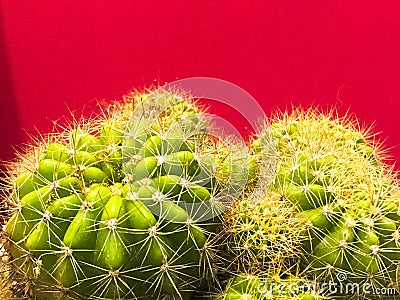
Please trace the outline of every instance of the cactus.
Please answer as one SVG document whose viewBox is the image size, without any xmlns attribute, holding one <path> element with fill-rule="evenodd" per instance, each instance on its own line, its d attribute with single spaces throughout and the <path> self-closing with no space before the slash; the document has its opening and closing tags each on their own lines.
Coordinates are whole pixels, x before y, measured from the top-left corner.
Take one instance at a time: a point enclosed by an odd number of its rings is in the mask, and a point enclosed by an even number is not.
<svg viewBox="0 0 400 300">
<path fill-rule="evenodd" d="M 234 172 L 221 153 L 229 153 L 229 146 L 207 134 L 208 124 L 203 109 L 186 97 L 164 91 L 144 95 L 130 94 L 123 102 L 110 105 L 103 116 L 72 125 L 68 129 L 53 135 L 21 154 L 21 159 L 10 167 L 9 185 L 11 189 L 8 202 L 15 208 L 5 227 L 8 237 L 6 247 L 11 257 L 10 278 L 26 283 L 16 293 L 38 299 L 189 299 L 196 290 L 200 290 L 215 273 L 212 250 L 209 243 L 219 226 L 219 216 L 225 208 L 224 203 L 218 200 L 218 193 L 226 189 L 222 198 L 229 203 L 229 176 Z"/>
<path fill-rule="evenodd" d="M 276 175 L 261 204 L 256 204 L 257 208 L 274 206 L 284 208 L 276 210 L 276 215 L 269 217 L 264 213 L 256 213 L 259 219 L 250 216 L 253 229 L 248 233 L 243 232 L 243 224 L 250 224 L 241 217 L 243 208 L 235 206 L 225 221 L 229 237 L 237 235 L 238 239 L 227 238 L 227 247 L 235 257 L 240 249 L 244 253 L 252 249 L 241 269 L 245 271 L 253 265 L 257 266 L 266 259 L 274 263 L 289 259 L 296 256 L 305 274 L 316 278 L 321 283 L 334 282 L 339 285 L 357 284 L 361 287 L 359 293 L 349 295 L 339 291 L 332 292 L 335 297 L 374 299 L 374 289 L 397 287 L 398 282 L 397 273 L 400 257 L 399 211 L 400 197 L 396 175 L 385 162 L 386 156 L 380 145 L 375 142 L 369 131 L 360 131 L 356 123 L 347 118 L 337 118 L 332 111 L 326 114 L 314 109 L 296 109 L 291 113 L 285 113 L 277 116 L 264 134 L 273 136 L 276 145 L 277 159 Z M 251 146 L 255 152 L 262 151 L 262 137 L 254 140 Z M 260 237 L 266 241 L 266 251 L 260 251 L 259 245 Z M 279 230 L 271 236 L 272 227 L 265 224 L 278 224 Z M 289 248 L 285 251 L 280 242 L 285 239 Z M 244 195 L 244 203 L 252 201 L 250 195 Z M 361 288 L 367 284 L 370 289 L 368 294 Z M 287 224 L 295 224 L 292 230 L 287 229 Z M 262 231 L 257 237 L 257 229 Z"/>
</svg>

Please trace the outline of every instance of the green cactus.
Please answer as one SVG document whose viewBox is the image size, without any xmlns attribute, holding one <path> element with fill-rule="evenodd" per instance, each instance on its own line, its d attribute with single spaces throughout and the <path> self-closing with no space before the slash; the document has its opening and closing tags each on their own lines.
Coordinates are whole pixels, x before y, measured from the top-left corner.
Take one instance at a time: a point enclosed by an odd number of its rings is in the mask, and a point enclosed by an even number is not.
<svg viewBox="0 0 400 300">
<path fill-rule="evenodd" d="M 209 244 L 220 224 L 219 216 L 226 207 L 218 199 L 217 194 L 225 189 L 226 183 L 219 174 L 228 167 L 219 153 L 227 151 L 225 145 L 219 140 L 207 135 L 207 123 L 204 117 L 204 110 L 188 99 L 174 94 L 157 92 L 147 95 L 129 95 L 124 103 L 111 105 L 104 117 L 72 126 L 68 133 L 63 132 L 49 137 L 48 142 L 39 144 L 33 151 L 27 151 L 17 167 L 11 167 L 10 183 L 13 187 L 9 200 L 16 208 L 4 229 L 9 237 L 6 246 L 11 258 L 11 269 L 16 275 L 10 277 L 26 282 L 23 294 L 39 299 L 189 299 L 194 292 L 202 288 L 215 274 L 212 249 Z"/>
<path fill-rule="evenodd" d="M 273 138 L 276 151 L 276 172 L 272 183 L 263 187 L 249 186 L 223 217 L 223 230 L 217 238 L 221 255 L 219 262 L 221 272 L 231 274 L 243 272 L 259 275 L 273 267 L 289 272 L 297 264 L 303 272 L 292 275 L 315 280 L 320 284 L 336 284 L 337 289 L 329 292 L 334 299 L 341 297 L 348 299 L 374 299 L 379 297 L 376 291 L 385 290 L 389 299 L 396 299 L 398 292 L 398 269 L 400 258 L 400 194 L 395 172 L 385 162 L 385 153 L 368 130 L 362 131 L 348 118 L 337 118 L 332 111 L 326 114 L 314 109 L 296 109 L 291 113 L 284 113 L 275 117 L 265 131 L 252 141 L 250 148 L 255 161 L 263 162 L 258 158 L 271 152 L 269 137 Z M 354 290 L 355 284 L 359 290 Z"/>
</svg>

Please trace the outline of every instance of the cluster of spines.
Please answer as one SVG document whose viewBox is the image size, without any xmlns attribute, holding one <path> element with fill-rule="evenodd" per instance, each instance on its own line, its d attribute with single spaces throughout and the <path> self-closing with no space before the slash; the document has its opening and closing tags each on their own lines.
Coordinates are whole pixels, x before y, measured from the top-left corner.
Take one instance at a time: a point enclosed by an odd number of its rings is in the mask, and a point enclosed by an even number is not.
<svg viewBox="0 0 400 300">
<path fill-rule="evenodd" d="M 271 191 L 260 191 L 248 190 L 243 193 L 242 197 L 236 201 L 224 216 L 223 225 L 223 232 L 219 235 L 220 242 L 223 248 L 221 260 L 223 269 L 236 272 L 254 272 L 274 268 L 288 267 L 294 260 L 302 255 L 301 246 L 304 239 L 304 231 L 306 227 L 303 221 L 295 216 L 295 209 L 293 205 L 282 201 L 280 195 Z"/>
</svg>

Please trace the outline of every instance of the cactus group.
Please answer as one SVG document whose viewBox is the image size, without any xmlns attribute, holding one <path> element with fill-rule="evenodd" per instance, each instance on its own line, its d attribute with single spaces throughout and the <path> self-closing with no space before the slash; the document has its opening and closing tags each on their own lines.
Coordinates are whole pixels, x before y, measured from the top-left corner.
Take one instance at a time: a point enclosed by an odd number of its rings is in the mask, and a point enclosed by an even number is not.
<svg viewBox="0 0 400 300">
<path fill-rule="evenodd" d="M 9 176 L 4 193 L 7 197 L 1 217 L 8 219 L 1 237 L 3 256 L 8 265 L 0 264 L 0 269 L 12 282 L 8 286 L 17 298 L 46 299 L 159 299 L 174 300 L 197 299 L 232 300 L 289 299 L 374 299 L 379 297 L 373 291 L 392 288 L 398 294 L 400 250 L 400 189 L 396 174 L 385 160 L 385 153 L 369 131 L 362 130 L 348 118 L 337 118 L 333 112 L 324 113 L 315 109 L 295 109 L 291 112 L 277 115 L 243 148 L 240 142 L 230 137 L 218 138 L 214 135 L 206 111 L 189 97 L 167 91 L 128 95 L 124 101 L 110 105 L 102 116 L 73 124 L 61 132 L 52 134 L 21 154 L 20 159 L 9 167 Z M 325 289 L 329 283 L 343 286 L 349 283 L 353 287 L 351 291 Z M 312 289 L 300 290 L 311 285 Z"/>
</svg>

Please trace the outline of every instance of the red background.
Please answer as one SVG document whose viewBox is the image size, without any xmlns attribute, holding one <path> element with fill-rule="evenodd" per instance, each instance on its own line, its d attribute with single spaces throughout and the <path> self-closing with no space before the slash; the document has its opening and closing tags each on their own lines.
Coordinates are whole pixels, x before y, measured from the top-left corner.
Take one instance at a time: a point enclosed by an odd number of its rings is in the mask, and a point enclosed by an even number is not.
<svg viewBox="0 0 400 300">
<path fill-rule="evenodd" d="M 277 107 L 284 108 L 292 103 L 298 105 L 320 104 L 325 107 L 338 105 L 342 114 L 349 109 L 367 124 L 376 122 L 376 130 L 381 132 L 389 147 L 398 146 L 400 139 L 398 119 L 400 92 L 400 5 L 397 1 L 218 1 L 116 1 L 54 1 L 0 0 L 0 146 L 0 159 L 12 158 L 11 146 L 26 141 L 26 132 L 35 132 L 35 127 L 44 132 L 51 130 L 51 120 L 67 115 L 69 109 L 80 109 L 87 103 L 97 99 L 115 99 L 134 88 L 194 76 L 217 77 L 239 85 L 255 97 L 268 114 Z M 400 147 L 395 147 L 390 153 L 400 159 Z M 223 113 L 222 109 L 216 108 L 216 112 Z"/>
</svg>

